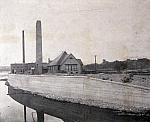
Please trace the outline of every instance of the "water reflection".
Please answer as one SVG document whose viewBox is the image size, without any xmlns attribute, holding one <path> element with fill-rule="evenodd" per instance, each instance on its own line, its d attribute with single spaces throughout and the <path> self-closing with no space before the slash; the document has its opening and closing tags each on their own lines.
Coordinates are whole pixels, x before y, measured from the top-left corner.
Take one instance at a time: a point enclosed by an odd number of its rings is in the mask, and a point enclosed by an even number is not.
<svg viewBox="0 0 150 122">
<path fill-rule="evenodd" d="M 31 94 L 31 92 L 20 90 L 22 89 L 14 89 L 13 87 L 9 86 L 9 93 L 12 98 L 25 105 L 38 111 L 43 111 L 43 112 L 56 117 L 60 118 L 66 122 L 146 122 L 150 121 L 150 118 L 147 116 L 128 115 L 124 113 L 121 112 L 108 109 L 101 109 L 94 107 L 90 107 L 85 105 L 75 104 L 68 102 L 64 102 L 46 98 L 35 94 Z"/>
<path fill-rule="evenodd" d="M 8 87 L 5 85 L 5 81 L 0 81 L 0 122 L 24 122 L 23 117 L 23 105 L 19 103 L 14 100 L 8 95 L 7 96 Z M 36 122 L 36 115 L 35 110 L 33 110 L 29 108 L 27 108 L 27 122 L 33 122 L 33 119 L 34 118 Z M 45 114 L 45 122 L 62 122 L 62 120 L 56 118 Z M 7 72 L 4 72 L 0 73 L 0 79 L 3 78 L 7 77 Z M 33 116 L 33 117 L 32 119 L 32 114 Z"/>
<path fill-rule="evenodd" d="M 82 122 L 148 122 L 150 121 L 148 117 L 132 116 L 120 116 L 116 111 L 112 112 L 112 110 L 98 109 L 93 107 L 83 106 L 81 105 L 64 102 L 54 101 L 56 100 L 51 100 L 38 96 L 34 95 L 24 94 L 26 96 L 18 96 L 16 97 L 20 99 L 17 101 L 22 101 L 24 99 L 21 98 L 26 97 L 29 99 L 25 99 L 28 101 L 23 101 L 30 107 L 36 109 L 45 109 L 45 113 L 61 118 L 65 121 L 68 122 L 75 122 L 73 121 Z M 8 88 L 9 87 L 5 86 L 5 81 L 0 81 L 0 122 L 24 122 L 23 117 L 23 105 L 19 103 L 14 100 L 8 95 L 7 94 Z M 33 120 L 37 121 L 36 120 L 36 114 L 35 110 L 28 108 L 27 109 L 27 122 L 34 122 Z M 45 114 L 45 122 L 61 122 L 63 121 L 59 119 Z M 7 73 L 0 73 L 0 78 L 4 78 L 7 77 Z M 25 91 L 20 91 L 23 92 Z M 14 97 L 16 96 L 11 96 Z"/>
</svg>

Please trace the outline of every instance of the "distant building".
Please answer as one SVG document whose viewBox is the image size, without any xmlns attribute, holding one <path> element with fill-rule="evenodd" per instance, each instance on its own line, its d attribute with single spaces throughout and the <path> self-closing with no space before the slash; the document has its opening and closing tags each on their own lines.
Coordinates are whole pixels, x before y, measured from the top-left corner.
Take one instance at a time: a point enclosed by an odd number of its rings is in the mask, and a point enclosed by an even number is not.
<svg viewBox="0 0 150 122">
<path fill-rule="evenodd" d="M 11 64 L 11 73 L 14 74 L 36 74 L 36 63 L 13 63 L 15 64 Z M 42 73 L 47 73 L 48 71 L 48 63 L 42 63 Z"/>
<path fill-rule="evenodd" d="M 65 52 L 62 53 L 62 54 L 52 61 L 49 59 L 48 58 L 48 63 L 43 63 L 42 56 L 42 35 L 41 22 L 39 19 L 36 23 L 36 62 L 34 63 L 25 63 L 25 54 L 24 35 L 24 31 L 22 31 L 22 38 L 23 56 L 23 63 L 19 63 L 11 64 L 11 73 L 14 74 L 34 74 L 38 75 L 43 74 L 49 72 L 58 73 L 56 72 L 64 73 L 62 72 L 73 74 L 81 73 L 82 71 L 82 65 L 83 65 L 81 60 L 80 59 L 76 59 L 72 54 L 68 54 Z"/>
<path fill-rule="evenodd" d="M 76 74 L 80 74 L 82 71 L 83 64 L 81 60 L 82 59 L 77 59 L 72 55 L 74 54 L 67 54 L 67 52 L 63 51 L 65 52 L 63 52 L 57 57 L 53 60 L 51 62 L 50 58 L 48 61 L 50 62 L 46 63 L 42 63 L 42 72 L 41 72 L 42 74 L 50 72 L 48 73 L 61 73 Z M 11 64 L 11 73 L 14 74 L 37 74 L 36 71 L 37 67 L 37 63 L 13 63 L 15 64 Z"/>
<path fill-rule="evenodd" d="M 16 74 L 34 74 L 35 72 L 35 67 L 36 67 L 35 63 L 13 63 L 15 64 L 11 64 L 11 73 Z"/>
<path fill-rule="evenodd" d="M 51 62 L 49 63 L 48 68 L 48 72 L 53 73 L 61 73 L 76 74 L 80 74 L 82 72 L 82 68 L 83 64 L 81 60 L 82 59 L 77 59 L 72 55 L 74 54 L 67 54 L 67 52 L 63 51 L 65 52 L 63 52 Z"/>
</svg>

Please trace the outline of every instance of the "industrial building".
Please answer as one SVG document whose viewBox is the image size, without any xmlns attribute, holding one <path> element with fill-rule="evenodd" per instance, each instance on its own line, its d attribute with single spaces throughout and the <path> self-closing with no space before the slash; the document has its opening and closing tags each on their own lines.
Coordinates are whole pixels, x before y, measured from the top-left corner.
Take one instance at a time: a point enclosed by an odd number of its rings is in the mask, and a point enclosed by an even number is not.
<svg viewBox="0 0 150 122">
<path fill-rule="evenodd" d="M 75 74 L 80 74 L 82 72 L 82 68 L 83 64 L 81 60 L 82 59 L 77 59 L 72 55 L 74 54 L 67 54 L 67 52 L 65 51 L 63 52 L 50 63 L 49 62 L 48 68 L 48 72 L 53 73 L 60 73 Z"/>
<path fill-rule="evenodd" d="M 35 63 L 14 63 L 16 64 L 11 64 L 11 73 L 16 74 L 33 74 L 35 71 L 34 72 L 35 68 Z"/>
<path fill-rule="evenodd" d="M 14 74 L 37 74 L 36 71 L 36 63 L 13 63 L 15 64 L 11 64 L 11 73 Z M 42 74 L 49 72 L 48 71 L 48 63 L 42 63 Z"/>
<path fill-rule="evenodd" d="M 47 72 L 46 70 L 45 72 L 45 64 L 47 68 L 47 63 L 43 63 L 42 58 L 42 36 L 41 21 L 38 20 L 36 23 L 36 62 L 34 63 L 25 63 L 25 51 L 24 36 L 24 31 L 22 31 L 22 41 L 23 57 L 23 63 L 19 63 L 11 64 L 11 73 L 20 74 L 41 74 Z"/>
<path fill-rule="evenodd" d="M 82 64 L 83 66 L 81 59 L 77 59 L 71 54 L 67 54 L 65 51 L 52 61 L 49 60 L 48 63 L 43 63 L 42 56 L 42 36 L 41 21 L 38 20 L 36 23 L 36 62 L 34 63 L 25 63 L 25 54 L 24 35 L 24 31 L 22 31 L 22 40 L 23 58 L 23 63 L 19 63 L 11 64 L 11 73 L 16 74 L 35 74 L 52 73 L 63 73 L 74 74 L 78 74 L 82 72 Z"/>
</svg>

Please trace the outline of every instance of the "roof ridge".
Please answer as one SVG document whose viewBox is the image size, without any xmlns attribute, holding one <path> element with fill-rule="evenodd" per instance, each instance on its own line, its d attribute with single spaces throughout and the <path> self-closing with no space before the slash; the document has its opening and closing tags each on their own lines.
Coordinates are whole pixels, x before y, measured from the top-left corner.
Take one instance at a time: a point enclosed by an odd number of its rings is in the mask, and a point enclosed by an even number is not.
<svg viewBox="0 0 150 122">
<path fill-rule="evenodd" d="M 60 55 L 55 58 L 50 64 L 51 65 L 60 65 L 60 64 L 62 60 L 65 56 L 66 54 L 67 56 L 67 52 L 65 51 L 63 51 Z"/>
<path fill-rule="evenodd" d="M 62 60 L 65 56 L 66 55 L 68 55 L 66 51 L 64 51 L 58 61 L 58 66 L 60 64 Z"/>
<path fill-rule="evenodd" d="M 67 60 L 70 55 L 71 55 L 76 59 L 72 53 L 68 54 L 68 55 L 61 63 L 61 65 Z"/>
</svg>

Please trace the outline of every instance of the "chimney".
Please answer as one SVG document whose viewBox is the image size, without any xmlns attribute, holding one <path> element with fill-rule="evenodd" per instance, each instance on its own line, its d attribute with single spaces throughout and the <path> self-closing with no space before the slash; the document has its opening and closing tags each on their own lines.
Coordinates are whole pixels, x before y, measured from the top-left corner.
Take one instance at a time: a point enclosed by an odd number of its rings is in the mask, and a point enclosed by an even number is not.
<svg viewBox="0 0 150 122">
<path fill-rule="evenodd" d="M 41 21 L 39 20 L 37 20 L 36 25 L 36 65 L 37 69 L 36 67 L 37 70 L 37 74 L 42 74 L 42 34 L 41 25 Z"/>
<path fill-rule="evenodd" d="M 23 58 L 23 63 L 25 63 L 25 49 L 24 36 L 24 29 L 22 32 L 22 46 Z"/>
</svg>

